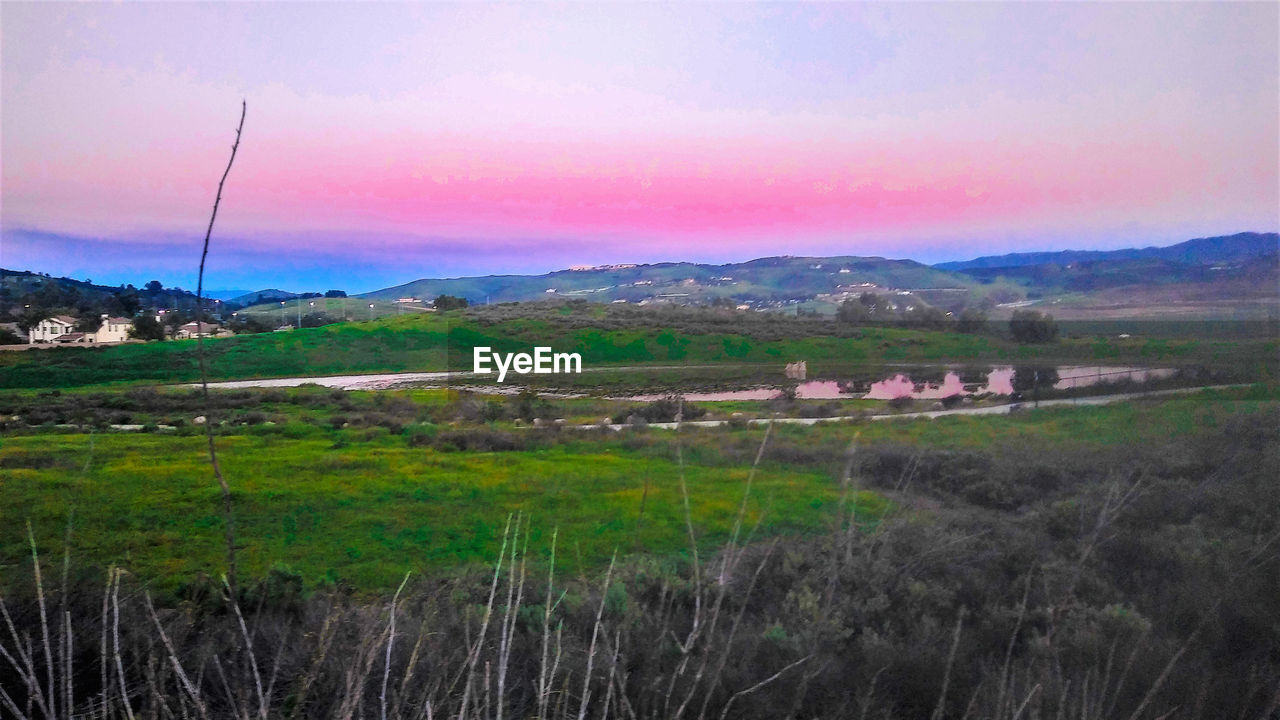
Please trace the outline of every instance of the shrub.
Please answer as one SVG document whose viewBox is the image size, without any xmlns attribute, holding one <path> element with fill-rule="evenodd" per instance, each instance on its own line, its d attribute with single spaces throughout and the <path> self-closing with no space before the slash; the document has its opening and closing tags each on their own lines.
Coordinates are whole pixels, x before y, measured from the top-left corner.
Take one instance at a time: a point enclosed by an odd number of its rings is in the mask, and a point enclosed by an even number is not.
<svg viewBox="0 0 1280 720">
<path fill-rule="evenodd" d="M 482 452 L 492 452 L 524 450 L 528 443 L 525 437 L 481 427 L 463 430 L 443 432 L 435 437 L 433 444 L 437 449 Z"/>
<path fill-rule="evenodd" d="M 1054 318 L 1050 315 L 1031 310 L 1015 310 L 1009 322 L 1010 332 L 1015 341 L 1026 344 L 1055 342 L 1058 338 L 1059 329 Z"/>
<path fill-rule="evenodd" d="M 625 409 L 613 416 L 613 423 L 624 423 L 629 422 L 629 418 L 634 415 L 648 423 L 655 422 L 674 422 L 677 414 L 682 412 L 682 420 L 691 420 L 699 418 L 706 414 L 706 410 L 691 403 L 683 402 L 683 397 L 673 394 L 653 401 L 643 406 Z"/>
</svg>

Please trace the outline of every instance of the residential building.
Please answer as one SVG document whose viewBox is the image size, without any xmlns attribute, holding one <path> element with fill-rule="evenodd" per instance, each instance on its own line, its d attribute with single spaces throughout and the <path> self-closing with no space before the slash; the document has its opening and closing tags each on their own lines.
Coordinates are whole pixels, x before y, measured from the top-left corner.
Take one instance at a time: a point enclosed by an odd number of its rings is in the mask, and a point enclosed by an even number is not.
<svg viewBox="0 0 1280 720">
<path fill-rule="evenodd" d="M 215 324 L 202 322 L 189 322 L 179 327 L 175 333 L 175 339 L 190 339 L 198 337 L 214 337 L 224 333 L 222 329 Z"/>
<path fill-rule="evenodd" d="M 101 325 L 95 333 L 93 342 L 100 343 L 115 343 L 124 342 L 129 339 L 129 332 L 132 326 L 131 319 L 120 317 L 114 317 L 103 315 Z"/>
<path fill-rule="evenodd" d="M 30 328 L 28 335 L 29 342 L 33 344 L 53 342 L 57 338 L 72 332 L 77 321 L 75 317 L 61 315 L 42 320 Z"/>
</svg>

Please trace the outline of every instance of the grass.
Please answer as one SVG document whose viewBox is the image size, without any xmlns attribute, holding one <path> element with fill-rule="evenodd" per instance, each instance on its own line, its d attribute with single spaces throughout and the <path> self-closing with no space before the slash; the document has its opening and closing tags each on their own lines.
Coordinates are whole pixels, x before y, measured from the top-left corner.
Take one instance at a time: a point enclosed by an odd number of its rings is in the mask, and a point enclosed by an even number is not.
<svg viewBox="0 0 1280 720">
<path fill-rule="evenodd" d="M 618 446 L 562 446 L 507 453 L 450 453 L 410 447 L 399 437 L 386 437 L 345 445 L 311 428 L 288 427 L 219 439 L 224 471 L 233 485 L 243 570 L 250 575 L 265 573 L 268 563 L 284 563 L 314 584 L 340 583 L 367 590 L 393 586 L 408 568 L 449 568 L 490 561 L 499 548 L 505 516 L 516 511 L 531 515 L 547 535 L 554 526 L 575 545 L 560 557 L 569 567 L 598 566 L 616 549 L 668 554 L 687 548 L 674 460 L 630 452 Z M 220 500 L 197 437 L 64 434 L 4 438 L 0 459 L 7 478 L 0 486 L 0 504 L 32 519 L 41 546 L 53 552 L 70 512 L 74 512 L 74 550 L 81 559 L 103 565 L 117 563 L 160 583 L 177 583 L 196 574 L 220 572 L 222 558 Z M 829 478 L 822 473 L 773 467 L 756 477 L 749 516 L 762 519 L 764 533 L 786 533 L 819 528 L 836 491 Z M 740 502 L 746 467 L 686 467 L 695 524 L 710 545 L 725 539 Z M 0 561 L 7 571 L 19 567 L 25 548 L 20 533 L 7 533 L 0 544 Z M 883 501 L 867 493 L 868 515 L 883 507 Z M 535 533 L 531 548 L 539 552 L 550 539 Z M 638 531 L 636 521 L 643 500 L 646 510 Z"/>
<path fill-rule="evenodd" d="M 281 300 L 242 308 L 236 312 L 241 316 L 255 317 L 277 325 L 297 325 L 299 314 L 303 316 L 314 313 L 324 313 L 336 319 L 345 319 L 358 321 L 425 312 L 421 304 L 407 305 L 385 300 L 373 300 L 352 297 L 348 298 L 311 298 L 285 300 L 282 308 Z"/>
<path fill-rule="evenodd" d="M 570 309 L 564 314 L 541 310 L 546 316 L 496 318 L 455 312 L 393 316 L 373 321 L 208 340 L 210 378 L 219 380 L 285 376 L 471 369 L 471 348 L 484 344 L 502 352 L 527 351 L 536 344 L 582 353 L 584 368 L 679 365 L 750 366 L 773 369 L 788 361 L 805 359 L 813 375 L 819 368 L 890 363 L 985 362 L 1088 362 L 1222 365 L 1243 368 L 1255 375 L 1274 371 L 1280 346 L 1270 335 L 1248 338 L 1081 337 L 1041 346 L 1018 345 L 996 336 L 890 328 L 841 328 L 828 321 L 791 319 L 798 329 L 746 312 L 741 319 L 695 317 L 674 330 L 660 313 L 627 319 L 632 325 L 599 315 L 612 309 Z M 0 389 L 64 388 L 104 383 L 187 382 L 199 378 L 195 341 L 172 341 L 97 348 L 56 348 L 24 353 L 0 353 Z M 644 372 L 610 377 L 586 374 L 568 380 L 586 388 L 649 382 Z"/>
<path fill-rule="evenodd" d="M 241 557 L 247 576 L 260 575 L 274 564 L 285 564 L 312 585 L 341 584 L 372 592 L 393 587 L 407 569 L 453 569 L 493 559 L 508 512 L 524 512 L 534 519 L 533 552 L 545 550 L 551 528 L 560 528 L 561 562 L 571 570 L 600 567 L 615 549 L 673 556 L 687 551 L 671 432 L 605 434 L 561 432 L 528 449 L 504 452 L 448 452 L 417 446 L 380 428 L 333 429 L 294 421 L 280 425 L 232 428 L 218 440 L 226 473 L 234 488 Z M 218 573 L 222 559 L 219 496 L 195 433 L 184 435 L 140 435 L 57 433 L 0 436 L 0 501 L 12 530 L 29 517 L 45 553 L 57 554 L 69 512 L 74 512 L 73 550 L 82 561 L 103 565 L 118 563 L 170 590 L 199 573 Z M 1185 438 L 1220 425 L 1228 415 L 1262 411 L 1280 404 L 1280 390 L 1273 384 L 1104 406 L 1053 408 L 1009 416 L 776 427 L 752 493 L 749 522 L 761 519 L 762 534 L 805 533 L 825 528 L 837 491 L 842 452 L 856 432 L 863 446 L 896 445 L 989 452 L 1053 447 L 1118 448 Z M 684 455 L 694 523 L 709 550 L 726 538 L 762 428 L 686 429 Z M 21 570 L 27 549 L 20 531 L 0 536 L 0 577 Z M 886 499 L 867 492 L 861 498 L 868 519 L 886 510 Z M 439 393 L 426 393 L 423 402 L 439 402 Z"/>
</svg>

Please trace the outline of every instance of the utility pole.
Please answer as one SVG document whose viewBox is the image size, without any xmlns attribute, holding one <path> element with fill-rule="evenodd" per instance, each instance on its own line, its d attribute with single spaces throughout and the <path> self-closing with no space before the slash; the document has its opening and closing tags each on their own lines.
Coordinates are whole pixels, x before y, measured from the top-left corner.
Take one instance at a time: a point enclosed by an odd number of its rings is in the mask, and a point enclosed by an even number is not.
<svg viewBox="0 0 1280 720">
<path fill-rule="evenodd" d="M 280 324 L 282 328 L 286 324 L 285 317 L 285 301 L 280 301 L 281 309 L 281 319 Z"/>
<path fill-rule="evenodd" d="M 371 321 L 373 318 L 374 303 L 370 303 L 368 307 L 369 307 L 369 320 Z"/>
</svg>

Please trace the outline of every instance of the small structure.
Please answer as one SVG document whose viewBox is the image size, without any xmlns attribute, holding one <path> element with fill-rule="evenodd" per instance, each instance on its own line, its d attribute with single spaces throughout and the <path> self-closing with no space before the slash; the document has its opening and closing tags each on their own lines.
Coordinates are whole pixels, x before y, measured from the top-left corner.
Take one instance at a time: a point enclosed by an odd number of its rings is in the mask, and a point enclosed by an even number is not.
<svg viewBox="0 0 1280 720">
<path fill-rule="evenodd" d="M 787 363 L 784 373 L 786 378 L 804 381 L 807 377 L 807 361 L 797 361 L 799 362 Z"/>
<path fill-rule="evenodd" d="M 52 342 L 57 338 L 72 332 L 77 321 L 75 317 L 60 315 L 42 320 L 28 330 L 28 340 L 31 344 Z"/>
<path fill-rule="evenodd" d="M 216 325 L 211 323 L 199 322 L 189 322 L 179 327 L 173 336 L 177 339 L 190 339 L 198 337 L 213 337 L 218 335 L 223 331 Z"/>
<path fill-rule="evenodd" d="M 132 323 L 131 319 L 120 317 L 114 317 L 104 314 L 101 317 L 102 323 L 95 333 L 93 342 L 100 343 L 116 343 L 128 341 Z"/>
</svg>

